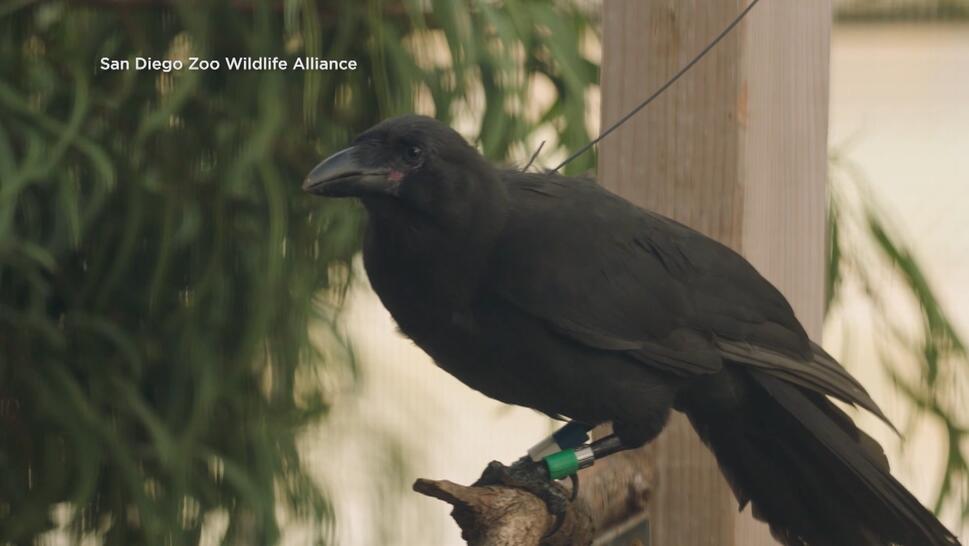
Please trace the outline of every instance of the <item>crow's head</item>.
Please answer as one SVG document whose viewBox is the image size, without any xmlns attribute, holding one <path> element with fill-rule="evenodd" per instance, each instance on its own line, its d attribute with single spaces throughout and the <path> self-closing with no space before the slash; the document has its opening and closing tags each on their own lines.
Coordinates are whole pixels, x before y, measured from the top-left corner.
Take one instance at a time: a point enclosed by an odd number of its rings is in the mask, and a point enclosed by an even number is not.
<svg viewBox="0 0 969 546">
<path fill-rule="evenodd" d="M 453 225 L 499 204 L 504 197 L 504 190 L 493 167 L 453 129 L 432 118 L 414 115 L 405 115 L 386 120 L 359 135 L 349 147 L 330 156 L 312 170 L 303 183 L 304 191 L 322 196 L 360 198 L 372 213 L 398 215 L 402 212 L 418 213 L 420 217 L 432 218 L 440 223 Z"/>
</svg>

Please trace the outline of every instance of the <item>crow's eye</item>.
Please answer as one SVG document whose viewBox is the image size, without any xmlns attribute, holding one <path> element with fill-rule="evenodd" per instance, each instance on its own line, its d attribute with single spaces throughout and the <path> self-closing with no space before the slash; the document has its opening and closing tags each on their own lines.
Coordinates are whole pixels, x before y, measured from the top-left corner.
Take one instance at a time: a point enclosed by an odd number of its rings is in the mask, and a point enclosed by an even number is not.
<svg viewBox="0 0 969 546">
<path fill-rule="evenodd" d="M 418 146 L 408 146 L 404 151 L 403 155 L 406 162 L 410 164 L 415 165 L 419 163 L 423 155 L 423 150 Z"/>
</svg>

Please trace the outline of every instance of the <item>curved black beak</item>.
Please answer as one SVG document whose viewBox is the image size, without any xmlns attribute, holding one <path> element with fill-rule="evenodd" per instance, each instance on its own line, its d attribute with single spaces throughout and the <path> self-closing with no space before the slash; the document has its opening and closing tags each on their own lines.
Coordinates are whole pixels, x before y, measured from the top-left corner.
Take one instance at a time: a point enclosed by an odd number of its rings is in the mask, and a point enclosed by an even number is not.
<svg viewBox="0 0 969 546">
<path fill-rule="evenodd" d="M 396 183 L 388 180 L 388 169 L 365 167 L 358 158 L 359 150 L 355 147 L 349 147 L 330 156 L 312 169 L 303 182 L 302 189 L 309 193 L 331 197 L 348 197 L 376 193 L 392 193 Z"/>
</svg>

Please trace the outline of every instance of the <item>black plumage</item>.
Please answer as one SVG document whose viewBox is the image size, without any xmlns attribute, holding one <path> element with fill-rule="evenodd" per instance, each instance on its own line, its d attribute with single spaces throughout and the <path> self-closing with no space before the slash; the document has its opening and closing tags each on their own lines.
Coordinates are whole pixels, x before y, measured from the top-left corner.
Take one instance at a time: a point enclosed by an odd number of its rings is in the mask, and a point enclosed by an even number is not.
<svg viewBox="0 0 969 546">
<path fill-rule="evenodd" d="M 885 417 L 861 385 L 807 336 L 784 297 L 743 258 L 723 245 L 665 217 L 637 207 L 588 180 L 496 168 L 451 129 L 428 117 L 405 116 L 385 121 L 359 136 L 351 147 L 322 162 L 309 176 L 303 188 L 322 195 L 360 198 L 369 214 L 364 250 L 365 265 L 373 287 L 402 330 L 451 374 L 489 397 L 590 424 L 610 421 L 626 446 L 640 446 L 660 433 L 672 409 L 685 413 L 714 453 L 740 504 L 752 503 L 755 515 L 768 522 L 774 535 L 786 545 L 835 546 L 945 546 L 959 542 L 889 474 L 884 452 L 826 397 L 830 396 Z"/>
</svg>

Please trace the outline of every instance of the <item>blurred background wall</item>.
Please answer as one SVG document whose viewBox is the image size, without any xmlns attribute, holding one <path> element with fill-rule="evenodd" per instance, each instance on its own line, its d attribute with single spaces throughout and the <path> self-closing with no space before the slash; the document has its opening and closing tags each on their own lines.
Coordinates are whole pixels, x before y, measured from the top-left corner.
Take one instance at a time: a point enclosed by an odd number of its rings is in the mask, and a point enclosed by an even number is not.
<svg viewBox="0 0 969 546">
<path fill-rule="evenodd" d="M 845 177 L 860 182 L 862 191 L 883 210 L 897 232 L 908 242 L 959 332 L 969 332 L 969 294 L 964 287 L 969 275 L 969 57 L 969 24 L 944 18 L 918 21 L 846 22 L 835 25 L 832 37 L 830 124 L 829 142 L 834 157 L 832 169 L 835 191 L 847 189 Z M 870 388 L 905 434 L 904 444 L 866 417 L 866 424 L 891 451 L 894 471 L 930 507 L 940 489 L 948 446 L 938 422 L 913 417 L 912 401 L 900 396 L 884 367 L 889 361 L 906 377 L 916 380 L 923 371 L 885 330 L 899 327 L 904 339 L 917 339 L 920 317 L 904 282 L 884 268 L 884 263 L 861 253 L 859 267 L 871 269 L 871 285 L 847 288 L 842 301 L 829 317 L 824 341 Z M 963 370 L 945 387 L 963 424 L 969 414 L 969 400 L 965 395 L 965 362 L 949 362 Z M 947 507 L 943 521 L 959 530 L 959 503 Z M 884 309 L 871 307 L 865 295 L 866 290 L 876 290 L 885 301 Z M 969 492 L 969 482 L 964 474 L 952 483 L 964 500 Z"/>
</svg>

